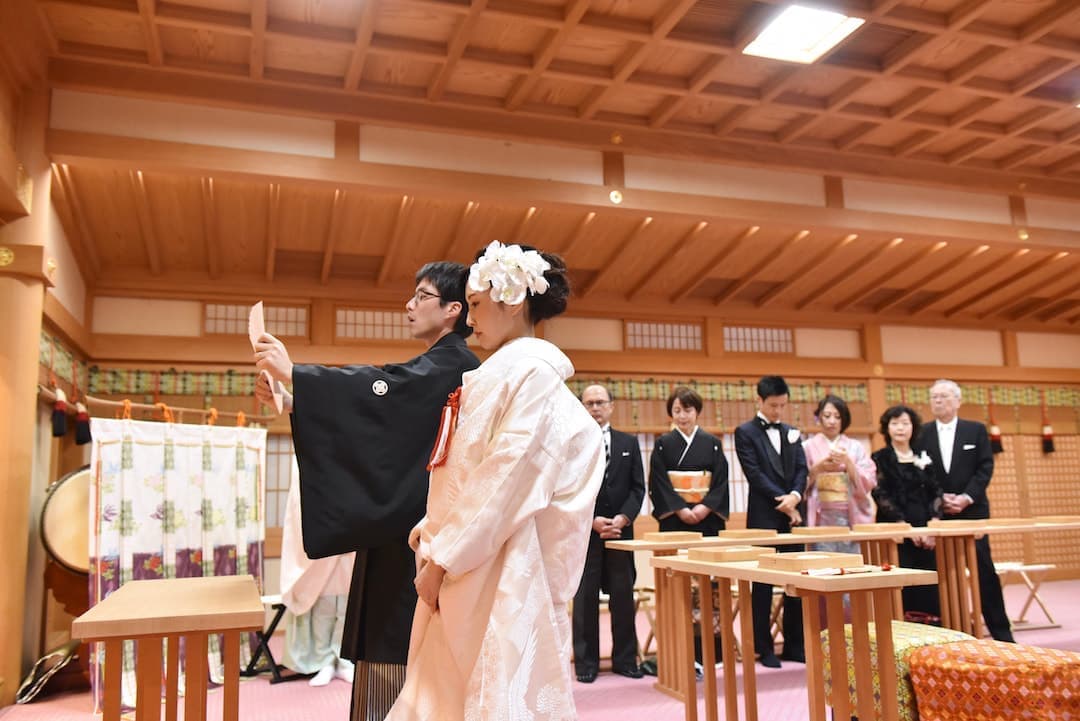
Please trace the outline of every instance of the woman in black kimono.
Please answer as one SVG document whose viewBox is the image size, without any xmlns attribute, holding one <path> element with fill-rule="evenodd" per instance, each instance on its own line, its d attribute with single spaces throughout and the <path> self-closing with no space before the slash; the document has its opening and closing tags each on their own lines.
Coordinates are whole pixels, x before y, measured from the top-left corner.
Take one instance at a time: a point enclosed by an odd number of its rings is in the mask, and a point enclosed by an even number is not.
<svg viewBox="0 0 1080 721">
<path fill-rule="evenodd" d="M 928 455 L 923 451 L 918 455 L 911 447 L 911 440 L 917 436 L 921 421 L 917 413 L 907 406 L 899 405 L 887 409 L 880 419 L 880 430 L 888 445 L 871 455 L 877 469 L 877 487 L 871 492 L 877 506 L 877 522 L 906 521 L 914 527 L 924 527 L 931 518 L 942 518 L 943 496 Z M 936 570 L 935 540 L 933 536 L 906 538 L 898 550 L 900 567 Z M 907 587 L 902 590 L 904 611 L 940 617 L 940 608 L 937 585 Z"/>
<path fill-rule="evenodd" d="M 676 429 L 657 438 L 651 458 L 649 491 L 654 515 L 658 520 L 660 531 L 698 531 L 706 535 L 715 535 L 724 528 L 729 511 L 728 465 L 719 439 L 698 427 L 697 420 L 703 406 L 701 395 L 689 387 L 676 387 L 667 401 L 667 412 L 676 425 Z"/>
</svg>

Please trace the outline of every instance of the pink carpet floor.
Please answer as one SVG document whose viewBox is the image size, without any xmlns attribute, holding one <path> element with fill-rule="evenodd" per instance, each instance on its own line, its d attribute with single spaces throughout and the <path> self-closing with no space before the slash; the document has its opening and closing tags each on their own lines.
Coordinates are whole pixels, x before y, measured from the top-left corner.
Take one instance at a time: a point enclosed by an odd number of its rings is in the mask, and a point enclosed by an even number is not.
<svg viewBox="0 0 1080 721">
<path fill-rule="evenodd" d="M 270 686 L 265 677 L 242 680 L 240 692 L 241 718 L 245 721 L 345 721 L 348 715 L 349 688 L 343 681 L 335 681 L 325 688 L 310 688 L 304 680 Z M 581 721 L 677 721 L 685 718 L 682 704 L 654 689 L 651 676 L 635 681 L 603 672 L 593 685 L 577 684 L 575 696 Z M 759 721 L 801 721 L 807 717 L 804 666 L 786 662 L 781 670 L 757 668 Z M 1041 594 L 1062 627 L 1056 629 L 1020 630 L 1015 634 L 1021 644 L 1080 651 L 1080 615 L 1076 611 L 1075 600 L 1080 594 L 1080 581 L 1064 581 L 1044 584 Z M 94 721 L 89 693 L 68 693 L 48 696 L 30 704 L 0 709 L 2 721 Z M 1006 587 L 1006 603 L 1012 613 L 1018 612 L 1026 596 L 1026 589 L 1013 584 Z M 208 699 L 208 719 L 220 719 L 221 693 L 213 690 Z M 1043 620 L 1036 605 L 1028 614 L 1033 621 Z M 646 628 L 643 617 L 638 627 Z M 699 714 L 704 712 L 699 701 Z"/>
</svg>

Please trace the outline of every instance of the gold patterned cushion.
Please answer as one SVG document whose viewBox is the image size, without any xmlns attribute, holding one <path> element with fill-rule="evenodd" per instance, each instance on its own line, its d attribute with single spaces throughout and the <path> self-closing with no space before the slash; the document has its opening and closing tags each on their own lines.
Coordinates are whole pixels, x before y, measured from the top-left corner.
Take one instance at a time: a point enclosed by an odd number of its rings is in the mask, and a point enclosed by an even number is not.
<svg viewBox="0 0 1080 721">
<path fill-rule="evenodd" d="M 908 657 L 912 651 L 921 647 L 975 639 L 971 636 L 959 631 L 921 624 L 893 620 L 892 629 L 897 676 L 897 685 L 900 721 L 917 721 L 920 717 L 916 709 L 915 696 L 909 676 L 910 671 Z M 847 675 L 849 696 L 853 709 L 856 703 L 856 684 L 851 624 L 844 626 L 847 655 Z M 824 674 L 826 699 L 832 699 L 832 674 L 827 631 L 822 631 L 821 636 L 824 658 Z M 881 717 L 880 692 L 880 677 L 876 664 L 872 672 L 873 688 L 877 718 Z M 872 658 L 876 653 L 876 628 L 871 624 L 869 631 Z"/>
<path fill-rule="evenodd" d="M 969 641 L 915 650 L 910 656 L 911 674 L 922 721 L 1006 721 L 1034 719 L 1041 721 L 1061 721 L 1080 718 L 1080 653 L 1010 644 L 996 641 Z"/>
</svg>

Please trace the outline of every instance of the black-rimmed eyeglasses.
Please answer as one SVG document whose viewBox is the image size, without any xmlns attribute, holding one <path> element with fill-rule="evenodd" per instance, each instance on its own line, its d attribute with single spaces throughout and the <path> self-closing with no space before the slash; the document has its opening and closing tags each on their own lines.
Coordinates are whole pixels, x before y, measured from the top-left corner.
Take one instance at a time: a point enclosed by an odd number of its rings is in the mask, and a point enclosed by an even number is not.
<svg viewBox="0 0 1080 721">
<path fill-rule="evenodd" d="M 417 289 L 411 299 L 413 301 L 417 304 L 419 304 L 424 301 L 432 298 L 437 299 L 442 297 L 436 293 L 432 293 L 423 289 Z"/>
</svg>

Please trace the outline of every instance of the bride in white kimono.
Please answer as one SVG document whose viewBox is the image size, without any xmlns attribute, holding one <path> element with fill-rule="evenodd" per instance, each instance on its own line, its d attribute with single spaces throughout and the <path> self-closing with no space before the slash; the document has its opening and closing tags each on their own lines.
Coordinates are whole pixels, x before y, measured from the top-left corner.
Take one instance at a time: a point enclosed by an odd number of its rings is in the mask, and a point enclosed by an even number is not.
<svg viewBox="0 0 1080 721">
<path fill-rule="evenodd" d="M 532 336 L 535 323 L 563 312 L 569 292 L 564 263 L 557 257 L 494 241 L 472 267 L 467 292 L 469 323 L 482 347 L 496 351 L 476 370 L 464 374 L 460 395 L 448 402 L 432 460 L 427 512 L 409 538 L 417 553 L 419 602 L 415 613 L 405 685 L 387 718 L 391 721 L 482 719 L 576 719 L 570 674 L 571 636 L 567 607 L 580 582 L 595 503 L 604 468 L 600 429 L 564 383 L 574 372 L 569 359 L 554 345 Z"/>
</svg>

